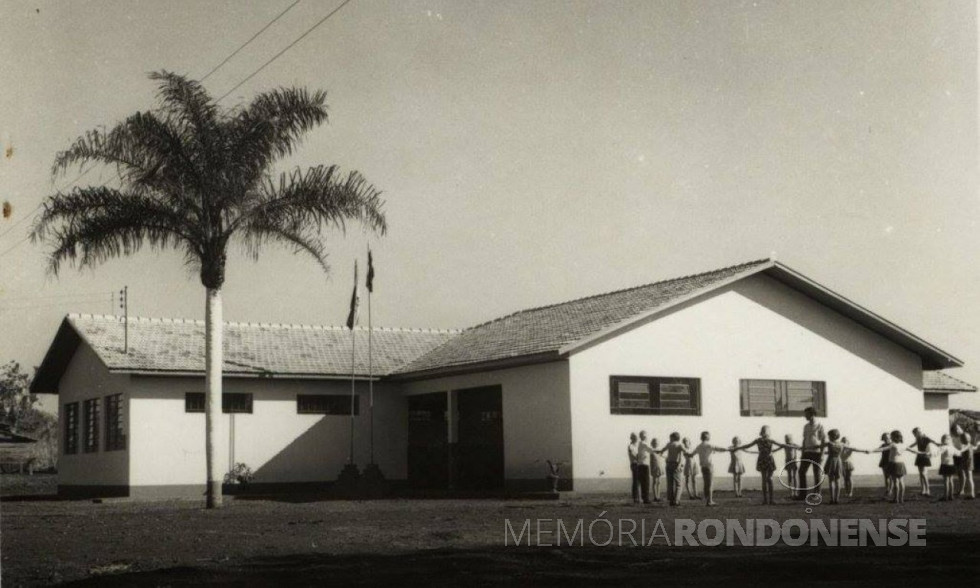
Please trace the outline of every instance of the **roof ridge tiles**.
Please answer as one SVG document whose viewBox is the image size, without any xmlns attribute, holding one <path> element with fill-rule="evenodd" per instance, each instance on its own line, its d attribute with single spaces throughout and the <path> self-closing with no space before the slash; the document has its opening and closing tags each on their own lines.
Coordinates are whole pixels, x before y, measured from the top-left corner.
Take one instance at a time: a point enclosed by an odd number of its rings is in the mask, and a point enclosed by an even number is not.
<svg viewBox="0 0 980 588">
<path fill-rule="evenodd" d="M 639 285 L 563 301 L 519 310 L 481 323 L 467 329 L 471 330 L 486 326 L 521 314 L 548 309 L 574 303 L 637 290 L 676 281 L 686 280 L 702 276 L 734 270 L 773 261 L 772 258 L 763 258 L 702 272 L 655 281 Z"/>
<path fill-rule="evenodd" d="M 272 322 L 234 321 L 223 321 L 226 327 L 275 328 L 280 329 L 307 330 L 336 331 L 349 330 L 346 326 Z M 201 319 L 193 319 L 177 317 L 156 317 L 128 316 L 129 322 L 157 324 L 189 324 L 199 326 L 205 326 L 205 321 Z M 397 327 L 377 326 L 372 328 L 372 332 L 409 332 L 443 334 L 456 334 L 461 333 L 463 329 L 444 329 L 409 327 Z M 85 319 L 122 321 L 125 317 L 118 315 L 112 315 L 68 312 L 67 318 L 76 319 Z M 354 330 L 361 332 L 368 332 L 368 327 L 357 325 Z"/>
</svg>

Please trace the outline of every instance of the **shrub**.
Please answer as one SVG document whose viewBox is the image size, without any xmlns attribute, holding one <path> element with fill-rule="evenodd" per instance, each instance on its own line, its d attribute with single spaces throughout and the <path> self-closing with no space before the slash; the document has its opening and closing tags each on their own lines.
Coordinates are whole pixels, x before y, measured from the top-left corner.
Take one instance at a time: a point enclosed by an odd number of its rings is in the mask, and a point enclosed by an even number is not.
<svg viewBox="0 0 980 588">
<path fill-rule="evenodd" d="M 225 475 L 224 482 L 227 484 L 240 484 L 244 485 L 250 483 L 253 477 L 253 473 L 250 467 L 244 463 L 236 463 L 232 469 Z"/>
</svg>

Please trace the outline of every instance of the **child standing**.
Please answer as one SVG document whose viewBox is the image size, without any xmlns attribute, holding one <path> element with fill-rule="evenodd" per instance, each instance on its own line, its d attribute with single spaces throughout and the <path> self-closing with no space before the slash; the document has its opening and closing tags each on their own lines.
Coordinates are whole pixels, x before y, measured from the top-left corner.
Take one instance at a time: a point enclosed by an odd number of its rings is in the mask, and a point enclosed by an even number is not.
<svg viewBox="0 0 980 588">
<path fill-rule="evenodd" d="M 684 450 L 679 433 L 673 432 L 669 436 L 670 442 L 655 453 L 662 454 L 666 452 L 666 479 L 669 504 L 672 506 L 678 506 L 680 495 L 680 475 L 681 461 L 684 456 Z"/>
<path fill-rule="evenodd" d="M 939 500 L 946 501 L 953 500 L 954 494 L 954 487 L 953 476 L 957 474 L 956 459 L 954 459 L 960 455 L 960 451 L 954 447 L 951 443 L 950 435 L 944 434 L 941 438 L 941 442 L 938 446 L 940 465 L 939 472 L 944 481 L 944 496 Z"/>
<path fill-rule="evenodd" d="M 958 424 L 954 426 L 952 440 L 954 447 L 961 452 L 957 460 L 960 469 L 957 474 L 961 483 L 957 496 L 965 494 L 967 498 L 972 499 L 975 497 L 975 493 L 973 473 L 974 459 L 974 449 L 970 435 Z"/>
<path fill-rule="evenodd" d="M 788 485 L 792 493 L 796 493 L 798 486 L 798 472 L 799 466 L 798 451 L 793 444 L 793 439 L 792 435 L 788 434 L 784 438 L 786 445 L 784 446 L 785 464 L 784 468 L 787 473 L 788 481 Z"/>
<path fill-rule="evenodd" d="M 839 504 L 841 492 L 841 480 L 844 476 L 845 470 L 842 455 L 846 447 L 841 439 L 840 431 L 836 429 L 831 429 L 828 433 L 828 440 L 820 445 L 820 449 L 827 448 L 827 459 L 824 466 L 824 473 L 829 479 L 831 498 L 830 504 Z"/>
<path fill-rule="evenodd" d="M 849 446 L 849 440 L 844 436 L 841 440 L 841 442 L 844 446 L 841 453 L 841 458 L 843 465 L 844 492 L 849 499 L 853 494 L 852 473 L 854 469 L 854 465 L 850 458 L 854 452 L 854 449 Z"/>
<path fill-rule="evenodd" d="M 938 445 L 930 438 L 922 433 L 920 429 L 917 427 L 912 430 L 915 441 L 909 448 L 915 447 L 917 454 L 914 463 L 918 470 L 920 485 L 920 495 L 928 497 L 930 494 L 930 489 L 928 481 L 928 468 L 932 466 L 929 451 L 929 445 L 932 444 Z"/>
<path fill-rule="evenodd" d="M 774 504 L 773 499 L 773 482 L 772 477 L 775 470 L 775 461 L 773 457 L 773 452 L 774 448 L 784 448 L 786 445 L 776 442 L 770 438 L 770 430 L 769 426 L 763 426 L 760 431 L 760 436 L 749 444 L 734 447 L 733 451 L 743 450 L 753 446 L 758 447 L 758 456 L 756 469 L 762 476 L 763 504 Z"/>
<path fill-rule="evenodd" d="M 887 456 L 888 462 L 888 469 L 891 480 L 891 485 L 894 495 L 892 502 L 899 503 L 904 503 L 905 491 L 904 477 L 907 472 L 903 451 L 912 451 L 903 447 L 903 437 L 900 431 L 896 430 L 890 434 L 890 443 L 886 446 L 864 452 L 867 453 L 880 452 Z"/>
<path fill-rule="evenodd" d="M 691 450 L 691 444 L 689 438 L 684 438 L 682 442 L 685 453 L 683 474 L 684 472 L 684 487 L 691 499 L 701 499 L 697 492 L 697 477 L 698 467 L 694 460 L 694 453 L 689 453 Z"/>
<path fill-rule="evenodd" d="M 710 441 L 710 433 L 706 431 L 701 433 L 701 443 L 690 453 L 685 453 L 686 458 L 696 456 L 700 464 L 703 479 L 705 502 L 706 506 L 715 506 L 716 504 L 713 500 L 713 467 L 711 457 L 713 452 L 724 452 L 729 450 L 727 448 L 711 446 Z"/>
<path fill-rule="evenodd" d="M 741 477 L 745 472 L 745 468 L 739 451 L 735 449 L 741 444 L 740 438 L 736 436 L 732 440 L 732 446 L 728 449 L 731 453 L 731 462 L 728 471 L 733 476 L 733 487 L 736 497 L 742 497 L 741 484 Z"/>
<path fill-rule="evenodd" d="M 662 457 L 659 451 L 659 442 L 655 437 L 650 444 L 653 452 L 650 456 L 650 471 L 652 482 L 652 486 L 653 502 L 661 502 L 660 495 L 661 478 L 663 475 Z"/>
<path fill-rule="evenodd" d="M 891 493 L 892 487 L 892 477 L 889 470 L 889 462 L 887 453 L 883 452 L 879 461 L 879 467 L 882 472 L 884 480 L 884 497 L 887 499 Z M 887 448 L 890 444 L 889 434 L 887 432 L 882 434 L 880 438 L 881 442 L 879 449 Z"/>
</svg>

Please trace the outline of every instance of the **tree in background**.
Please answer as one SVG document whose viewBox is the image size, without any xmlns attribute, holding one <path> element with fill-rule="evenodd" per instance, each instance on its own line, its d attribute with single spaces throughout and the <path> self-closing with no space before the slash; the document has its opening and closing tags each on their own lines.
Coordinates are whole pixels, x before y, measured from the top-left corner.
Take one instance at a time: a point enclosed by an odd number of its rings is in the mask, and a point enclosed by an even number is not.
<svg viewBox="0 0 980 588">
<path fill-rule="evenodd" d="M 58 452 L 58 421 L 55 416 L 42 411 L 37 408 L 38 397 L 29 390 L 31 377 L 22 371 L 19 362 L 11 361 L 0 367 L 0 422 L 10 427 L 13 432 L 39 441 L 31 449 L 37 468 L 56 467 Z"/>
<path fill-rule="evenodd" d="M 274 163 L 293 152 L 302 136 L 327 120 L 326 94 L 298 88 L 278 89 L 260 94 L 245 106 L 223 109 L 198 82 L 166 71 L 149 74 L 159 85 L 157 108 L 147 112 L 137 112 L 110 129 L 92 129 L 56 157 L 52 172 L 56 175 L 86 163 L 106 165 L 116 170 L 121 187 L 97 186 L 75 187 L 69 192 L 48 197 L 32 232 L 33 241 L 50 240 L 49 268 L 54 274 L 65 260 L 86 268 L 137 251 L 143 246 L 181 251 L 187 263 L 197 270 L 206 292 L 205 337 L 205 415 L 207 508 L 220 507 L 222 474 L 218 470 L 214 447 L 222 383 L 222 294 L 229 244 L 236 241 L 254 259 L 264 244 L 275 241 L 311 255 L 326 271 L 325 225 L 343 231 L 350 220 L 383 234 L 387 228 L 380 193 L 357 172 L 342 174 L 334 164 L 273 174 Z"/>
<path fill-rule="evenodd" d="M 18 422 L 26 414 L 30 411 L 38 400 L 36 396 L 29 391 L 30 376 L 22 371 L 19 362 L 11 361 L 0 367 L 0 421 L 16 430 Z"/>
</svg>

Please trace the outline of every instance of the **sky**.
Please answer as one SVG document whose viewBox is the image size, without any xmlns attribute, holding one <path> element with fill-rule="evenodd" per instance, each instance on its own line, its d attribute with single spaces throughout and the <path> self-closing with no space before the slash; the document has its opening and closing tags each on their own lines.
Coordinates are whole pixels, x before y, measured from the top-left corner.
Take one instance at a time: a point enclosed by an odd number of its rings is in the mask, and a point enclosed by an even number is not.
<svg viewBox="0 0 980 588">
<path fill-rule="evenodd" d="M 284 248 L 267 248 L 257 262 L 234 250 L 224 290 L 225 320 L 340 325 L 346 317 L 354 264 L 373 248 L 377 273 L 372 308 L 374 326 L 461 328 L 521 309 L 708 270 L 775 255 L 779 261 L 937 345 L 967 363 L 951 374 L 980 385 L 980 198 L 978 180 L 977 6 L 974 1 L 668 2 L 354 0 L 220 103 L 231 109 L 264 90 L 291 85 L 327 90 L 331 116 L 279 170 L 327 163 L 358 170 L 384 192 L 390 232 L 382 238 L 355 227 L 329 237 L 331 272 L 325 275 L 312 260 Z M 146 74 L 163 68 L 200 79 L 293 1 L 0 1 L 0 201 L 11 203 L 11 217 L 0 220 L 0 358 L 37 366 L 66 312 L 117 313 L 112 293 L 128 285 L 131 316 L 204 318 L 204 289 L 178 253 L 146 251 L 84 271 L 66 268 L 56 277 L 45 270 L 45 246 L 24 240 L 38 204 L 79 175 L 50 176 L 54 156 L 81 133 L 155 106 L 155 87 Z M 341 3 L 303 0 L 204 82 L 215 98 L 224 94 Z M 113 173 L 99 169 L 82 178 L 82 183 L 110 182 Z M 953 400 L 980 408 L 980 394 Z"/>
</svg>

